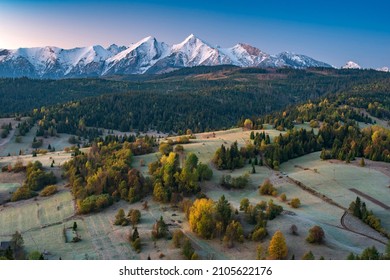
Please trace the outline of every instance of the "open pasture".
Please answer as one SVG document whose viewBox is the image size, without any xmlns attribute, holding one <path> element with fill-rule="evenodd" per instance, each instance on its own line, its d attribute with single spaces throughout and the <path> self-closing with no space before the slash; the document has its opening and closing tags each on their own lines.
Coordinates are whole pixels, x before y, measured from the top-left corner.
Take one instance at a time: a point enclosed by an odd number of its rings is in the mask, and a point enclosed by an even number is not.
<svg viewBox="0 0 390 280">
<path fill-rule="evenodd" d="M 287 173 L 289 177 L 299 181 L 332 199 L 347 209 L 350 203 L 355 200 L 358 195 L 355 190 L 375 199 L 386 205 L 390 206 L 390 198 L 389 193 L 390 177 L 383 173 L 368 165 L 361 167 L 354 164 L 348 164 L 337 161 L 324 161 L 319 158 L 319 153 L 314 153 L 295 159 L 289 161 L 281 165 L 281 170 Z M 361 197 L 362 200 L 366 202 L 368 209 L 371 209 L 382 221 L 383 226 L 390 231 L 390 215 L 389 210 L 367 198 Z"/>
</svg>

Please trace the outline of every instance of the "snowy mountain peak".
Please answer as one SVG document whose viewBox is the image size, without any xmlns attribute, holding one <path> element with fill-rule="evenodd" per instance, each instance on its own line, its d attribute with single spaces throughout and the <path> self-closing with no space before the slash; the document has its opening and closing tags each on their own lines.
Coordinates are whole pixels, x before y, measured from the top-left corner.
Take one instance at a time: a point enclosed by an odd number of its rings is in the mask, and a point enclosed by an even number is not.
<svg viewBox="0 0 390 280">
<path fill-rule="evenodd" d="M 352 61 L 348 61 L 345 65 L 340 68 L 345 69 L 362 69 L 362 67 L 358 64 Z"/>
<path fill-rule="evenodd" d="M 240 47 L 246 51 L 249 55 L 256 56 L 264 55 L 266 54 L 259 49 L 248 44 L 242 43 L 240 43 L 235 46 Z"/>
<path fill-rule="evenodd" d="M 389 67 L 383 66 L 385 67 L 382 67 L 375 70 L 385 72 L 390 72 L 390 71 Z"/>
<path fill-rule="evenodd" d="M 296 68 L 319 67 L 333 67 L 327 64 L 303 55 L 298 55 L 287 52 L 275 55 L 270 55 L 248 44 L 240 43 L 230 48 L 224 48 L 210 44 L 191 33 L 187 38 L 180 43 L 171 46 L 159 41 L 153 36 L 146 37 L 141 40 L 126 47 L 113 44 L 106 48 L 99 45 L 69 49 L 64 49 L 50 46 L 39 48 L 21 48 L 14 50 L 0 49 L 0 77 L 18 77 L 25 76 L 35 78 L 91 77 L 96 77 L 106 75 L 135 74 L 149 73 L 154 74 L 169 72 L 176 69 L 203 65 L 210 66 L 229 64 L 245 67 L 289 67 Z"/>
</svg>

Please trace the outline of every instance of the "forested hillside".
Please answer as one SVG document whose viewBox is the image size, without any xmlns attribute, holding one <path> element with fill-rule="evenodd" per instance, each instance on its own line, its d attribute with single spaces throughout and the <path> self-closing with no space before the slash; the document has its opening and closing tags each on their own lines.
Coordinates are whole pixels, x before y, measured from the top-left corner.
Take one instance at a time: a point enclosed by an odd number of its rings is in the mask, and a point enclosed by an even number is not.
<svg viewBox="0 0 390 280">
<path fill-rule="evenodd" d="M 165 75 L 143 77 L 144 81 L 136 81 L 107 82 L 107 86 L 111 93 L 87 98 L 80 93 L 74 95 L 74 101 L 42 109 L 38 106 L 34 106 L 34 118 L 40 121 L 41 128 L 47 131 L 51 127 L 58 131 L 81 135 L 85 135 L 85 127 L 100 127 L 125 131 L 137 130 L 142 131 L 153 129 L 165 132 L 180 132 L 190 129 L 196 132 L 228 128 L 236 125 L 240 119 L 262 115 L 282 109 L 289 105 L 320 97 L 326 94 L 349 92 L 366 84 L 381 85 L 388 82 L 389 74 L 375 71 L 362 71 L 327 69 L 311 69 L 303 70 L 281 69 L 263 69 L 249 68 L 243 69 L 231 67 L 218 67 L 213 71 L 205 67 L 190 69 L 185 69 Z M 27 102 L 27 97 L 18 101 L 33 106 L 35 101 Z M 115 91 L 115 85 L 122 91 L 128 89 L 126 93 Z M 84 80 L 74 80 L 80 83 Z"/>
</svg>

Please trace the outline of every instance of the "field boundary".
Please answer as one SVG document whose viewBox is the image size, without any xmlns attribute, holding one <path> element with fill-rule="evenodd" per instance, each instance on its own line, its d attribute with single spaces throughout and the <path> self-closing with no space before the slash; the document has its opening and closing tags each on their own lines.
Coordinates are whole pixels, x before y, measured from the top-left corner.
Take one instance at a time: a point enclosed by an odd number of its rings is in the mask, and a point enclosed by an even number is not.
<svg viewBox="0 0 390 280">
<path fill-rule="evenodd" d="M 383 241 L 376 238 L 368 235 L 351 229 L 347 226 L 346 225 L 344 220 L 347 215 L 349 214 L 348 211 L 345 211 L 342 216 L 340 220 L 340 222 L 343 228 L 346 230 L 354 233 L 368 238 L 378 242 L 382 244 L 387 245 L 387 243 L 383 242 Z"/>
<path fill-rule="evenodd" d="M 288 180 L 302 189 L 319 198 L 324 201 L 345 211 L 347 210 L 346 208 L 337 203 L 333 200 L 325 195 L 307 186 L 301 182 L 297 180 L 290 177 L 287 177 Z"/>
<path fill-rule="evenodd" d="M 350 188 L 349 190 L 363 197 L 377 205 L 387 210 L 390 210 L 390 207 L 384 203 L 364 193 L 354 188 Z"/>
</svg>

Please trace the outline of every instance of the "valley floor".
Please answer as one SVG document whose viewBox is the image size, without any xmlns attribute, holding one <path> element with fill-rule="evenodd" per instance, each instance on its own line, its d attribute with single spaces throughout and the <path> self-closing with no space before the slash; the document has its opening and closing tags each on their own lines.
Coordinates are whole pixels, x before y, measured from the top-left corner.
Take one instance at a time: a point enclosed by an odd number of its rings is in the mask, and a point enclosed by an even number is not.
<svg viewBox="0 0 390 280">
<path fill-rule="evenodd" d="M 335 160 L 323 161 L 319 158 L 319 153 L 314 153 L 286 162 L 280 166 L 280 171 L 273 171 L 264 166 L 256 166 L 256 174 L 250 174 L 250 185 L 242 190 L 227 190 L 219 186 L 220 177 L 224 174 L 237 176 L 253 170 L 249 164 L 233 172 L 216 170 L 210 162 L 215 150 L 222 145 L 229 145 L 235 141 L 240 145 L 244 145 L 249 139 L 250 132 L 239 129 L 198 134 L 194 140 L 184 146 L 184 153 L 194 152 L 201 162 L 209 164 L 214 173 L 212 180 L 202 187 L 202 192 L 214 200 L 218 200 L 223 194 L 234 208 L 238 209 L 242 198 L 248 198 L 252 204 L 273 199 L 275 203 L 283 206 L 285 212 L 267 224 L 269 235 L 262 243 L 265 249 L 275 231 L 281 230 L 286 239 L 289 252 L 288 258 L 300 259 L 305 253 L 311 250 L 317 259 L 322 256 L 326 259 L 345 259 L 350 252 L 360 254 L 366 247 L 374 246 L 383 253 L 387 239 L 346 212 L 349 205 L 356 197 L 358 193 L 364 195 L 359 195 L 381 220 L 385 229 L 390 231 L 389 207 L 390 164 L 367 161 L 365 167 L 357 166 L 358 159 L 349 164 Z M 196 251 L 202 259 L 255 259 L 258 242 L 247 240 L 229 249 L 225 247 L 220 239 L 206 240 L 200 238 L 190 231 L 188 223 L 182 212 L 170 204 L 162 204 L 154 202 L 151 197 L 147 197 L 149 208 L 144 210 L 141 202 L 131 204 L 121 201 L 99 213 L 86 215 L 76 215 L 75 205 L 66 181 L 59 181 L 60 192 L 48 198 L 39 198 L 13 203 L 3 203 L 0 207 L 0 241 L 9 240 L 12 234 L 17 230 L 22 233 L 27 251 L 47 251 L 46 259 L 145 259 L 149 256 L 153 259 L 182 259 L 181 250 L 174 248 L 171 240 L 162 240 L 152 241 L 151 232 L 154 222 L 162 216 L 169 225 L 170 232 L 180 228 L 192 242 Z M 127 240 L 132 226 L 122 227 L 113 225 L 116 213 L 121 207 L 127 213 L 130 208 L 140 209 L 141 219 L 138 229 L 142 243 L 141 253 L 135 253 Z M 70 153 L 56 152 L 32 158 L 31 155 L 4 157 L 0 160 L 1 167 L 19 159 L 25 162 L 32 160 L 40 160 L 46 169 L 52 169 L 59 178 L 62 172 L 61 165 L 70 158 Z M 0 175 L 0 197 L 5 197 L 23 182 L 23 178 L 3 171 Z M 282 202 L 279 198 L 259 195 L 258 186 L 268 177 L 280 193 L 285 193 L 288 201 Z M 305 241 L 308 231 L 313 225 L 319 225 L 324 229 L 326 238 L 324 245 L 312 245 Z M 156 160 L 158 153 L 134 157 L 133 166 L 140 169 L 146 176 L 148 163 Z M 65 242 L 64 228 L 71 227 L 75 221 L 78 226 L 77 230 L 82 240 L 76 243 Z M 253 226 L 248 225 L 245 221 L 243 212 L 239 211 L 237 218 L 243 223 L 245 233 L 249 232 Z M 302 206 L 294 210 L 287 202 L 296 197 L 300 199 Z M 290 228 L 294 223 L 298 229 L 298 235 L 290 235 Z M 271 137 L 279 135 L 279 131 L 269 129 L 265 130 Z M 315 193 L 302 189 L 299 183 L 317 192 Z M 53 168 L 49 166 L 54 158 L 56 164 Z M 145 166 L 141 166 L 141 160 L 145 161 Z"/>
</svg>

